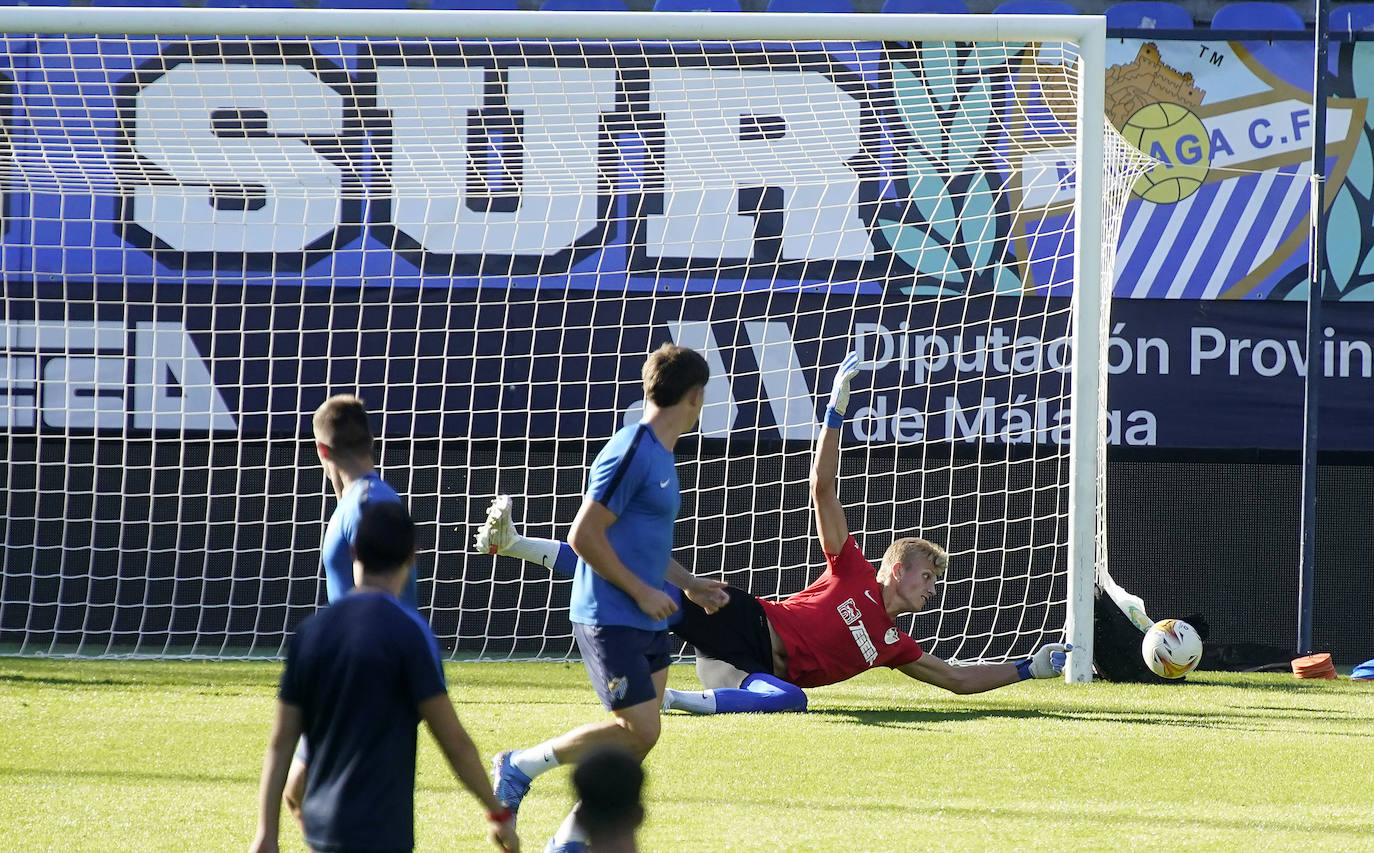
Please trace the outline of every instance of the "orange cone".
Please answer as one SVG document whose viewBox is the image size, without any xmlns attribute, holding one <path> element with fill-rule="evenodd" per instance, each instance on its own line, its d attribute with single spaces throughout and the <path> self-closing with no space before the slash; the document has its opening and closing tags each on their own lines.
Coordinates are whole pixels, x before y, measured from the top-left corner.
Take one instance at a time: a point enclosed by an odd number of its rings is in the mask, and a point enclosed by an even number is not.
<svg viewBox="0 0 1374 853">
<path fill-rule="evenodd" d="M 1305 679 L 1336 679 L 1337 675 L 1329 653 L 1318 653 L 1294 659 L 1291 663 L 1292 669 L 1296 678 Z"/>
</svg>

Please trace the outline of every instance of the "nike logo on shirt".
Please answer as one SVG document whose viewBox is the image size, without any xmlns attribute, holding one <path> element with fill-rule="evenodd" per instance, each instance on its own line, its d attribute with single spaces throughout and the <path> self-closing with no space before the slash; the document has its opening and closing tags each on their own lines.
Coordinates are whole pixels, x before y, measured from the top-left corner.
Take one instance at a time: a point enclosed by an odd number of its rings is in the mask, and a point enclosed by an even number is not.
<svg viewBox="0 0 1374 853">
<path fill-rule="evenodd" d="M 870 590 L 865 590 L 864 594 L 875 604 L 879 603 L 874 598 Z"/>
<path fill-rule="evenodd" d="M 662 488 L 666 488 L 669 482 L 669 480 L 664 480 L 659 483 L 661 489 Z"/>
</svg>

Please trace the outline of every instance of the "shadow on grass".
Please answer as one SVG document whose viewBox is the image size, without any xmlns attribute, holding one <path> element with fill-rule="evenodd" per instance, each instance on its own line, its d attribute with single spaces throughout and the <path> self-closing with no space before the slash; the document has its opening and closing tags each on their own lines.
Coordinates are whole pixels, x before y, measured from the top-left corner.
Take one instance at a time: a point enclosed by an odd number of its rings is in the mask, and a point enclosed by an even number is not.
<svg viewBox="0 0 1374 853">
<path fill-rule="evenodd" d="M 0 673 L 0 684 L 19 685 L 80 686 L 129 686 L 147 684 L 146 680 L 138 678 L 97 678 L 67 677 L 40 675 L 30 675 L 19 673 Z"/>
<path fill-rule="evenodd" d="M 44 688 L 89 690 L 100 689 L 141 691 L 154 689 L 175 693 L 215 696 L 243 694 L 271 689 L 279 681 L 275 676 L 246 678 L 217 678 L 207 681 L 192 681 L 184 677 L 136 676 L 116 678 L 108 677 L 68 677 L 53 675 L 34 675 L 19 673 L 0 673 L 0 690 L 7 687 L 15 690 Z"/>
<path fill-rule="evenodd" d="M 1210 827 L 1214 829 L 1247 832 L 1285 831 L 1311 837 L 1324 836 L 1348 837 L 1355 843 L 1364 844 L 1374 830 L 1374 821 L 1364 814 L 1342 825 L 1323 825 L 1301 815 L 1290 818 L 1227 817 L 1206 814 L 1193 809 L 1173 816 L 1167 813 L 1138 814 L 1124 811 L 1091 810 L 1080 807 L 1059 810 L 1042 806 L 1018 807 L 1001 803 L 986 807 L 958 806 L 936 801 L 927 803 L 922 808 L 940 816 L 985 822 L 992 818 L 1022 823 L 1027 826 L 1045 823 L 1080 825 L 1088 823 L 1099 824 L 1105 828 L 1118 828 L 1124 825 L 1138 825 L 1154 831 L 1168 825 Z M 807 800 L 793 795 L 786 800 L 788 808 L 845 815 L 858 811 L 907 814 L 911 806 L 905 803 L 886 801 L 855 802 L 847 799 L 838 804 L 832 799 Z M 780 803 L 776 800 L 732 798 L 730 806 L 746 806 L 766 812 L 776 811 Z M 675 796 L 675 803 L 698 802 L 711 809 L 718 809 L 721 803 L 706 796 L 689 796 Z"/>
<path fill-rule="evenodd" d="M 30 769 L 26 768 L 0 767 L 0 778 L 10 777 L 19 779 L 40 777 L 45 780 L 53 778 L 103 780 L 111 780 L 127 783 L 145 782 L 150 783 L 173 782 L 215 784 L 255 784 L 259 777 L 256 773 L 248 772 L 236 775 L 228 774 L 160 772 L 140 770 L 76 769 L 62 769 L 47 767 Z"/>
<path fill-rule="evenodd" d="M 833 718 L 835 722 L 890 727 L 957 722 L 965 722 L 982 719 L 1044 719 L 1047 715 L 1039 710 L 994 708 L 946 710 L 920 709 L 882 710 L 827 707 L 808 714 L 823 718 Z"/>
<path fill-rule="evenodd" d="M 1371 689 L 1356 680 L 1346 679 L 1292 679 L 1279 679 L 1220 681 L 1188 681 L 1176 683 L 1179 687 L 1198 690 L 1235 689 L 1249 691 L 1267 691 L 1291 694 L 1316 693 L 1346 695 L 1368 693 L 1374 693 Z"/>
<path fill-rule="evenodd" d="M 124 688 L 216 689 L 235 688 L 253 689 L 277 683 L 281 664 L 255 662 L 149 661 L 36 659 L 12 661 L 0 661 L 0 684 L 16 687 L 97 688 L 101 687 Z"/>
<path fill-rule="evenodd" d="M 1108 722 L 1155 726 L 1178 726 L 1261 732 L 1281 731 L 1296 734 L 1308 731 L 1283 724 L 1295 722 L 1310 723 L 1323 720 L 1339 723 L 1353 722 L 1356 718 L 1347 712 L 1318 712 L 1314 709 L 1256 708 L 1254 713 L 1219 711 L 1190 711 L 1175 709 L 1164 711 L 1134 711 L 1098 710 L 1073 712 L 1051 709 L 1013 708 L 922 709 L 884 710 L 833 708 L 817 709 L 815 715 L 839 723 L 895 728 L 948 723 L 961 723 L 979 720 L 1037 720 L 1075 722 Z M 1374 731 L 1331 731 L 1319 732 L 1331 736 L 1374 738 Z M 1302 713 L 1288 713 L 1296 709 Z"/>
</svg>

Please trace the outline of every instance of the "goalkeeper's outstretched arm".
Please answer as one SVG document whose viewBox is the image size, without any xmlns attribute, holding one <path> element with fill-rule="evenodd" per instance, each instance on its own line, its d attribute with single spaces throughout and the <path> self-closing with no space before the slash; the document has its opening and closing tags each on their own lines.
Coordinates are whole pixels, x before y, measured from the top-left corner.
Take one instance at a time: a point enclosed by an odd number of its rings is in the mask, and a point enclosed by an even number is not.
<svg viewBox="0 0 1374 853">
<path fill-rule="evenodd" d="M 838 469 L 840 431 L 849 400 L 849 383 L 858 371 L 859 357 L 857 353 L 850 353 L 837 370 L 821 433 L 817 440 L 810 480 L 811 493 L 817 520 L 820 543 L 825 553 L 833 555 L 840 553 L 849 536 L 845 512 L 836 492 Z"/>
<path fill-rule="evenodd" d="M 899 667 L 900 671 L 913 678 L 958 694 L 980 693 L 1031 678 L 1050 678 L 1062 675 L 1067 653 L 1072 647 L 1068 644 L 1052 643 L 1043 646 L 1030 657 L 1019 662 L 954 665 L 928 653 L 916 660 Z"/>
</svg>

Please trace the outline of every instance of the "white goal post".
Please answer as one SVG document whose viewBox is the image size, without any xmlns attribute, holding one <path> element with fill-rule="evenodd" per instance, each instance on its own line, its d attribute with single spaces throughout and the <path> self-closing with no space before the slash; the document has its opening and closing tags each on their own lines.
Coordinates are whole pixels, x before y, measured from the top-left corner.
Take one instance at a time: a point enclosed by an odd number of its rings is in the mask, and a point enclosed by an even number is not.
<svg viewBox="0 0 1374 853">
<path fill-rule="evenodd" d="M 848 346 L 866 357 L 844 442 L 841 491 L 860 545 L 874 562 L 895 536 L 930 534 L 953 554 L 940 608 L 909 623 L 913 636 L 951 660 L 1006 660 L 1061 636 L 1075 645 L 1067 680 L 1091 680 L 1093 576 L 1104 555 L 1102 479 L 1108 424 L 1102 356 L 1116 229 L 1139 164 L 1103 119 L 1105 19 L 1095 16 L 699 14 L 20 7 L 0 9 L 12 61 L 4 82 L 0 187 L 6 194 L 0 362 L 7 498 L 0 648 L 40 654 L 279 655 L 285 634 L 321 601 L 317 545 L 330 509 L 309 445 L 309 414 L 330 392 L 360 393 L 377 419 L 383 473 L 408 499 L 422 531 L 421 606 L 454 656 L 567 656 L 566 583 L 538 569 L 466 553 L 469 530 L 496 491 L 511 492 L 532 535 L 564 535 L 592 452 L 634 408 L 637 363 L 665 339 L 702 349 L 714 371 L 700 433 L 679 452 L 685 496 L 678 543 L 696 570 L 773 598 L 800 590 L 819 570 L 804 481 L 821 394 Z"/>
</svg>

